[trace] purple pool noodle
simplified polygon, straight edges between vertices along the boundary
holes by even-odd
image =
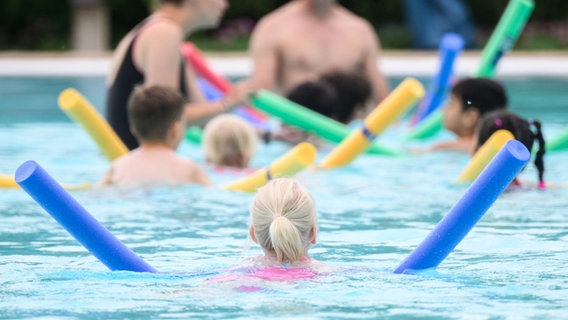
[[[451,74],[452,76],[455,61],[457,57],[463,49],[464,45],[464,40],[459,34],[449,33],[443,36],[440,48],[441,62],[440,69],[434,81],[430,87],[425,98],[422,101],[419,106],[418,113],[418,122],[420,122],[429,116],[434,111],[441,106],[445,99],[450,86]]]
[[[245,108],[241,108],[234,109],[233,113],[246,121],[251,125],[257,129],[264,131],[268,130],[268,124],[265,122],[259,120]]]
[[[197,82],[198,86],[208,101],[217,101],[223,98],[224,94],[212,84],[204,78],[198,77]],[[267,130],[267,124],[263,121],[258,119],[245,108],[239,107],[241,108],[237,108],[232,112],[236,115],[240,117],[256,128],[262,130]]]
[[[197,84],[207,101],[216,101],[222,99],[225,95],[218,89],[205,79],[198,76],[197,80]]]
[[[38,164],[34,161],[27,161],[16,170],[15,178],[17,183],[42,207],[90,252],[111,270],[119,270],[139,272],[158,272],[149,265],[114,236],[91,215]]]
[[[397,274],[433,268],[437,267],[454,249],[463,239],[501,194],[510,184],[530,158],[530,153],[523,144],[516,140],[509,140],[486,167],[461,198],[442,219],[434,229],[410,255],[393,271]]]

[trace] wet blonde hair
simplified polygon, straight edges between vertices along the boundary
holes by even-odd
[[[216,117],[209,122],[204,129],[203,144],[206,159],[217,166],[228,166],[242,168],[247,168],[252,157],[256,150],[257,138],[254,128],[242,119],[234,115],[224,114]]]
[[[314,202],[308,191],[297,182],[291,179],[283,178],[273,180],[258,190],[250,208],[251,222],[256,240],[265,251],[274,252],[278,262],[287,262],[294,263],[307,254],[307,250],[311,245],[311,237],[317,233],[317,220]],[[313,229],[314,233],[310,234]]]

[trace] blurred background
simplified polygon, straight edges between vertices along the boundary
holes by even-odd
[[[91,52],[111,50],[127,32],[151,12],[153,0],[0,0],[0,50],[69,51],[73,50]],[[358,0],[354,1],[339,1],[342,5],[368,20],[378,32],[384,49],[436,49],[439,36],[448,30],[465,34],[470,49],[482,49],[509,0],[478,1],[474,0]],[[202,31],[191,36],[190,40],[194,41],[202,50],[221,51],[247,51],[249,36],[255,24],[262,16],[287,2],[287,0],[232,0],[220,27],[216,30]],[[515,48],[523,50],[555,50],[568,48],[568,0],[536,0],[535,10]]]

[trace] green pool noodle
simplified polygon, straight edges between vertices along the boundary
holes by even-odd
[[[409,134],[406,138],[410,140],[421,140],[426,139],[432,137],[436,134],[443,129],[443,111],[439,108],[422,121],[418,127]]]
[[[483,77],[490,78],[494,76],[496,66],[502,56],[512,49],[515,43],[534,9],[534,0],[511,0],[501,18],[484,49],[481,55],[481,62],[475,74],[476,77]],[[431,137],[438,133],[443,127],[443,119],[441,110],[432,114],[418,125],[413,132],[408,135],[408,139],[417,140],[426,139]]]
[[[546,143],[546,151],[560,151],[568,149],[568,127],[566,127],[560,134]]]
[[[257,108],[275,117],[279,118],[284,122],[288,124],[310,132],[324,139],[334,143],[339,143],[350,134],[351,129],[343,124],[304,107],[278,95],[265,90],[260,90],[251,96],[251,102]],[[374,143],[369,149],[367,153],[380,155],[395,156],[401,155],[401,152],[384,147]]]
[[[501,18],[492,35],[484,49],[481,55],[481,62],[475,75],[478,77],[494,77],[496,67],[501,57],[511,50],[520,35],[534,8],[534,0],[511,0]]]
[[[200,127],[192,126],[186,130],[185,136],[186,140],[187,140],[196,144],[201,144],[203,136],[203,131]]]

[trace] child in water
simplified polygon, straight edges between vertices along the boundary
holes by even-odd
[[[453,150],[467,152],[471,150],[473,142],[474,132],[482,116],[489,112],[506,108],[508,101],[504,88],[501,84],[493,80],[482,78],[468,78],[458,82],[452,89],[449,100],[443,111],[444,112],[443,123],[445,128],[458,136],[458,141],[450,141],[438,143],[431,148],[432,151]]]
[[[137,87],[132,94],[128,103],[128,115],[132,131],[140,144],[138,148],[115,160],[100,183],[104,185],[135,185],[156,186],[189,183],[195,183],[209,186],[210,182],[204,170],[193,161],[181,157],[176,154],[176,150],[184,136],[185,126],[182,119],[184,108],[184,99],[176,90],[159,86],[152,86],[148,87]]]
[[[210,282],[234,282],[238,284],[237,291],[257,291],[262,289],[251,279],[257,279],[273,281],[292,281],[313,278],[331,271],[325,265],[309,257],[308,250],[316,241],[318,229],[316,212],[313,199],[307,190],[294,180],[286,178],[280,178],[271,181],[258,190],[250,208],[250,219],[249,234],[252,240],[260,245],[264,252],[262,256],[246,261],[229,273],[212,278]]]
[[[204,130],[203,141],[203,146],[206,160],[217,167],[230,167],[240,169],[244,169],[249,167],[249,163],[255,152],[258,139],[254,128],[242,119],[234,115],[225,114],[216,117],[207,124]]]
[[[476,132],[474,144],[475,146],[473,152],[477,151],[491,136],[495,132],[502,129],[508,130],[515,138],[526,146],[529,151],[531,151],[536,140],[539,145],[535,157],[534,163],[537,169],[539,182],[538,189],[545,189],[546,185],[544,179],[544,165],[545,141],[543,136],[540,122],[535,120],[530,122],[522,118],[511,112],[504,110],[500,110],[486,114],[481,120]],[[513,187],[520,187],[521,184],[516,177],[512,184]],[[534,127],[534,132],[531,127]]]
[[[315,243],[318,230],[315,204],[309,192],[295,180],[284,178],[273,180],[258,190],[250,208],[250,222],[249,233],[252,240],[260,245],[264,252],[264,257],[260,259],[262,263],[270,265],[288,263],[292,265],[309,266],[315,261],[309,258],[308,249]]]
[[[347,125],[353,120],[363,116],[371,97],[371,87],[369,81],[364,77],[356,73],[348,72],[333,71],[325,74],[315,80],[302,83],[292,89],[287,93],[286,98],[291,101],[327,117]],[[267,140],[279,140],[295,144],[305,141],[310,141],[317,145],[319,141],[309,140],[313,139],[309,133],[284,125],[280,131],[264,139]]]

